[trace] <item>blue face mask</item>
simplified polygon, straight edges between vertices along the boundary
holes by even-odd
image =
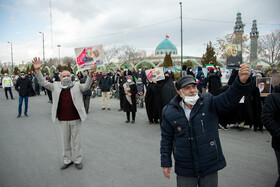
[[[277,70],[277,67],[273,67],[273,70]]]

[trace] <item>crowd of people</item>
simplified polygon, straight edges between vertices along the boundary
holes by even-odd
[[[188,66],[183,65],[179,80],[175,80],[174,72],[169,67],[164,73],[164,78],[160,80],[148,79],[145,72],[145,68],[134,69],[130,70],[126,67],[118,69],[114,72],[102,71],[95,66],[84,72],[80,72],[75,76],[69,71],[56,72],[51,76],[47,73],[42,74],[40,70],[41,66],[40,59],[34,57],[33,64],[36,72],[27,73],[21,72],[17,80],[13,83],[12,79],[6,74],[2,81],[2,86],[5,90],[6,99],[8,99],[8,91],[13,100],[12,87],[19,93],[19,101],[17,118],[21,117],[23,99],[25,103],[24,115],[28,117],[28,100],[29,96],[39,95],[43,91],[52,105],[52,118],[54,122],[58,119],[62,132],[63,152],[63,164],[60,169],[65,169],[74,163],[77,169],[82,169],[81,124],[89,113],[93,85],[97,85],[103,100],[100,110],[111,110],[110,99],[110,93],[113,89],[120,102],[118,111],[123,111],[126,115],[125,123],[135,123],[138,103],[140,96],[144,97],[148,124],[160,124],[162,132],[161,147],[161,164],[165,178],[169,178],[172,165],[171,152],[174,156],[178,187],[194,183],[203,183],[217,187],[218,171],[226,166],[217,129],[228,129],[228,125],[233,124],[233,128],[243,129],[247,125],[257,131],[263,131],[264,125],[273,137],[272,145],[275,151],[279,168],[280,159],[279,140],[280,135],[279,114],[279,98],[280,73],[275,65],[271,71],[266,76],[271,78],[271,94],[267,97],[261,94],[265,89],[262,81],[258,82],[256,80],[265,76],[261,73],[252,74],[250,67],[243,63],[239,69],[233,69],[227,84],[223,84],[221,80],[222,74],[219,67],[209,68],[206,76],[199,66],[195,75]],[[217,161],[213,162],[215,157]],[[277,183],[279,187],[279,178]]]

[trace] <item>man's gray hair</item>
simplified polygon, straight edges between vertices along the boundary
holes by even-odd
[[[60,73],[67,72],[70,74],[73,74],[69,71],[67,70],[61,70],[63,71]]]

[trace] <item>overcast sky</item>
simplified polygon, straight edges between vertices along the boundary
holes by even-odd
[[[181,47],[180,35],[180,9],[179,0],[74,0],[51,0],[52,13],[53,47],[51,38],[50,1],[44,0],[0,0],[0,13],[1,29],[0,34],[0,62],[11,62],[11,46],[7,41],[13,42],[14,63],[18,64],[22,62],[30,62],[33,56],[43,57],[42,40],[42,36],[39,31],[44,32],[45,40],[45,54],[46,58],[58,57],[58,51],[57,44],[61,45],[61,57],[66,56],[75,57],[74,48],[98,45],[102,44],[104,48],[116,45],[120,45],[127,44],[137,48],[146,50],[148,55],[153,53],[157,45],[169,34],[170,39],[177,47],[179,55]],[[218,37],[223,37],[227,34],[232,33],[237,12],[241,12],[242,16],[242,21],[246,24],[245,29],[245,34],[249,34],[252,26],[252,22],[255,18],[258,24],[258,28],[261,35],[280,28],[280,0],[237,0],[233,1],[215,0],[182,0],[183,24],[183,29],[184,55],[195,56],[201,56],[205,53],[206,43],[210,41],[215,42]]]

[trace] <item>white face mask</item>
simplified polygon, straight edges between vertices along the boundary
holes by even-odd
[[[168,70],[169,73],[171,73],[171,70]]]
[[[185,96],[183,92],[182,93],[182,89],[181,92],[184,98],[183,98],[185,103],[190,105],[194,106],[197,101],[199,98],[198,93],[194,96]]]
[[[73,82],[72,82],[70,77],[64,77],[61,82],[62,85],[65,86],[69,86],[67,87],[72,86],[73,86]]]
[[[127,81],[128,83],[132,83],[130,82],[133,80],[129,79]]]

